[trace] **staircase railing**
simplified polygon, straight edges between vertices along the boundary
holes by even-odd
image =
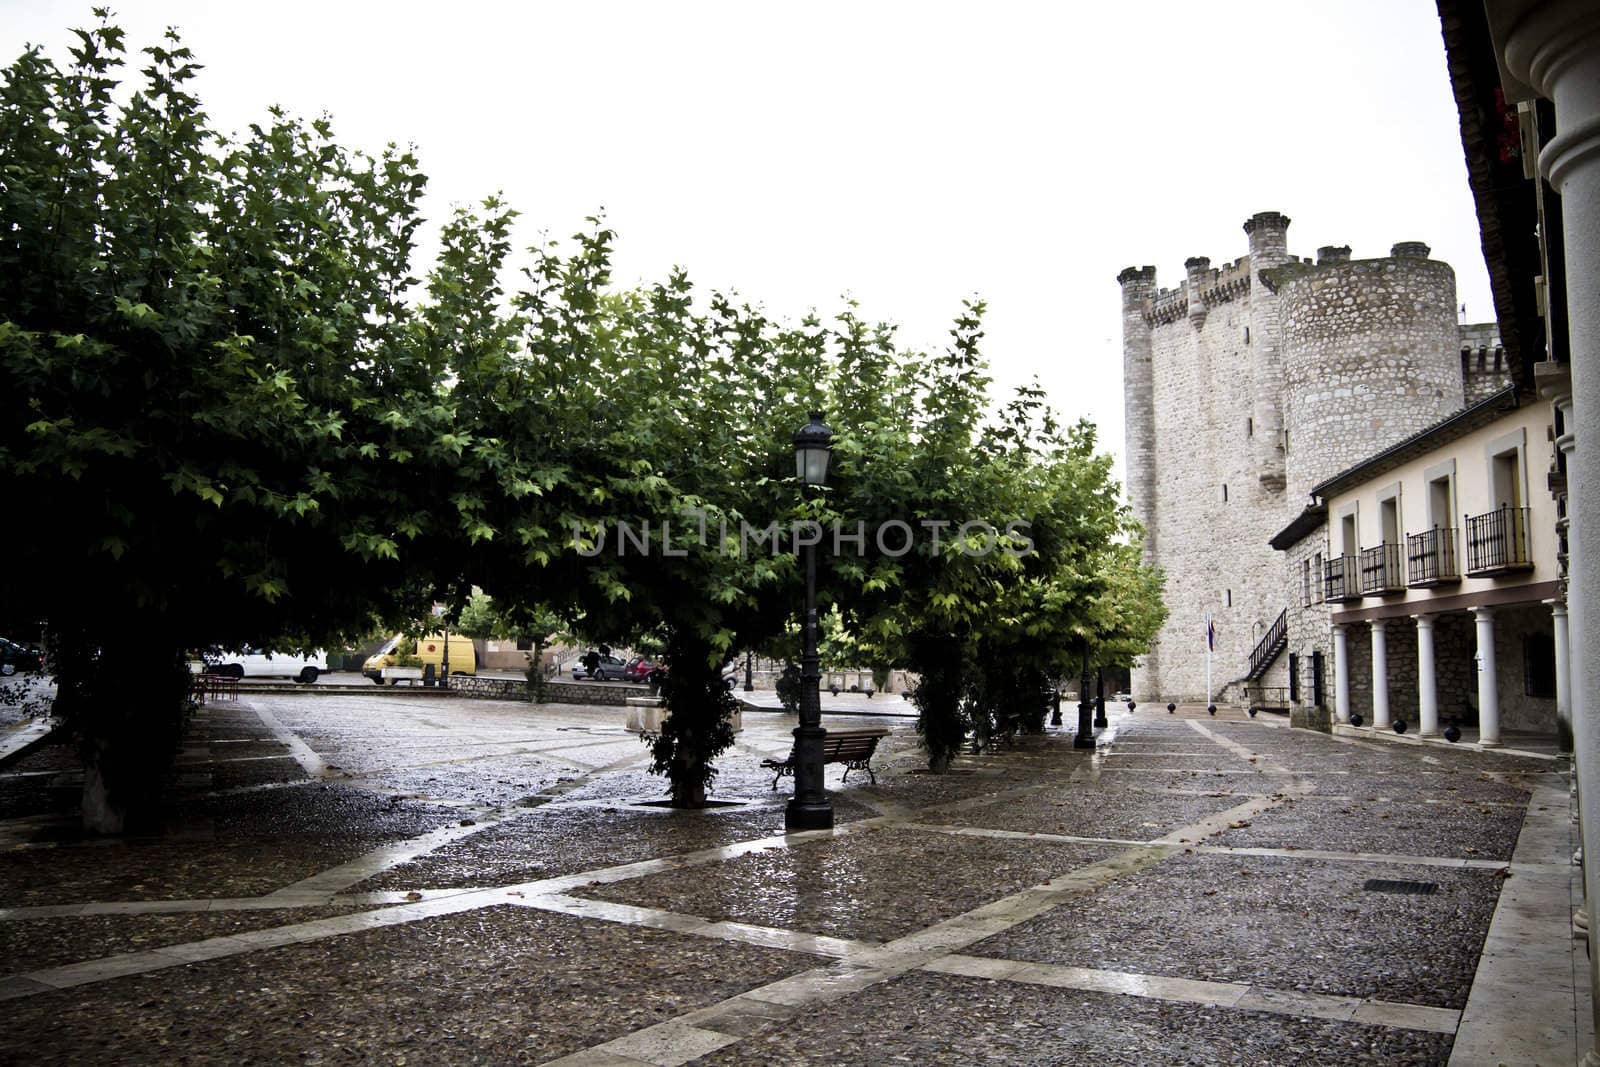
[[[1251,652],[1250,667],[1246,680],[1253,681],[1262,675],[1287,643],[1287,608],[1280,614]]]

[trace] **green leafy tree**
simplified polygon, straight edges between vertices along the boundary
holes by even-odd
[[[0,460],[16,498],[39,501],[24,523],[7,523],[0,598],[21,614],[48,618],[60,689],[56,709],[78,731],[86,761],[85,819],[92,829],[117,831],[130,808],[151,798],[175,742],[187,691],[184,649],[217,644],[306,647],[370,629],[373,619],[418,617],[437,583],[430,559],[442,542],[421,500],[454,450],[439,392],[444,368],[419,341],[404,302],[422,178],[411,155],[392,149],[373,159],[337,145],[326,120],[303,124],[277,113],[235,142],[215,134],[189,85],[198,67],[174,35],[144,50],[145,66],[120,105],[123,32],[104,22],[81,32],[64,70],[32,47],[4,72],[0,106]]]

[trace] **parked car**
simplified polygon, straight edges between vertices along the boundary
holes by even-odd
[[[643,656],[635,656],[627,662],[622,675],[624,681],[639,683],[648,683],[651,674],[662,669],[662,665]]]
[[[302,683],[314,683],[320,674],[328,670],[326,654],[319,649],[306,656],[298,656],[288,653],[278,653],[258,648],[247,648],[207,657],[204,664],[204,672],[236,678],[251,677],[276,677],[291,678]]]
[[[613,655],[600,655],[592,679],[596,681],[616,680],[623,678],[627,663],[623,660]],[[571,670],[573,681],[589,679],[591,675],[581,660],[573,664]]]
[[[43,669],[44,658],[43,651],[33,646],[28,646],[0,637],[0,675],[9,676],[19,672],[35,672]]]
[[[653,692],[659,692],[662,681],[666,678],[668,671],[666,667],[661,665],[656,665],[653,669],[643,673],[638,680],[650,686]],[[739,678],[740,670],[736,661],[731,661],[721,669],[721,679],[727,690],[732,691],[739,687]]]

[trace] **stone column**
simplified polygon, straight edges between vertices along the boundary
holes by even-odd
[[[1332,627],[1334,645],[1335,675],[1334,679],[1335,717],[1337,722],[1348,724],[1350,720],[1350,704],[1349,659],[1347,637],[1347,626],[1335,623]]]
[[[1373,726],[1379,730],[1391,727],[1387,682],[1386,624],[1380,620],[1374,620],[1371,625],[1371,649]]]
[[[1494,623],[1494,610],[1488,607],[1472,608],[1476,619],[1478,684],[1479,716],[1479,744],[1485,747],[1497,747],[1501,746],[1498,699]]]
[[[1564,752],[1571,752],[1572,730],[1568,611],[1566,603],[1559,599],[1544,601],[1552,608],[1555,666],[1556,711],[1558,720],[1559,749]]]
[[[1572,410],[1564,426],[1575,439],[1566,443],[1569,531],[1569,638],[1573,644],[1570,706],[1575,728],[1574,747],[1580,790],[1585,875],[1590,886],[1600,884],[1600,789],[1593,784],[1600,771],[1600,669],[1600,655],[1592,645],[1600,587],[1600,452],[1593,439],[1578,439],[1578,427],[1600,425],[1600,14],[1592,0],[1490,0],[1486,5],[1495,44],[1506,72],[1524,86],[1508,86],[1508,96],[1523,98],[1522,88],[1547,98],[1554,104],[1557,134],[1540,152],[1539,169],[1561,197],[1571,366]],[[1600,1022],[1600,953],[1591,953],[1591,984],[1596,1017]],[[1600,1048],[1590,1047],[1584,1064],[1600,1066]],[[1589,895],[1590,928],[1595,930],[1595,894]]]
[[[1430,615],[1418,614],[1413,616],[1417,631],[1419,715],[1419,737],[1434,737],[1439,735],[1433,621]]]

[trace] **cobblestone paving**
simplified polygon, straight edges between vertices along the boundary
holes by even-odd
[[[788,752],[793,719],[751,711],[711,795],[732,804],[694,814],[644,806],[665,791],[619,709],[407,697],[382,692],[256,696],[206,708],[181,756],[169,807],[124,840],[84,840],[74,826],[78,774],[70,750],[48,745],[0,770],[0,1063],[559,1063],[564,1067],[701,1062],[715,1064],[1445,1064],[1525,818],[1556,826],[1565,765],[1526,757],[1329,738],[1233,716],[1114,714],[1096,752],[1074,750],[1065,731],[957,761],[948,775],[925,773],[908,719],[829,717],[834,726],[888,726],[870,777],[829,769],[837,829],[784,837],[788,778],[774,791],[759,759]],[[1372,879],[1429,883],[1429,894],[1376,893]]]
[[[863,993],[846,1020],[802,1018],[758,1031],[739,1044],[696,1061],[717,1067],[821,1063],[860,1067],[882,1064],[974,1064],[1013,1067],[1078,1064],[1178,1067],[1182,1065],[1236,1065],[1254,1067],[1443,1064],[1450,1043],[1446,1035],[1306,1018],[1296,1018],[941,975],[911,974]]]
[[[1058,909],[970,948],[972,954],[1226,982],[1242,982],[1289,990],[1463,1009],[1481,946],[1499,891],[1499,876],[1493,871],[1297,859],[1185,854],[1112,883],[1074,908]],[[1438,886],[1430,895],[1364,891],[1364,883],[1376,879],[1415,881]]]

